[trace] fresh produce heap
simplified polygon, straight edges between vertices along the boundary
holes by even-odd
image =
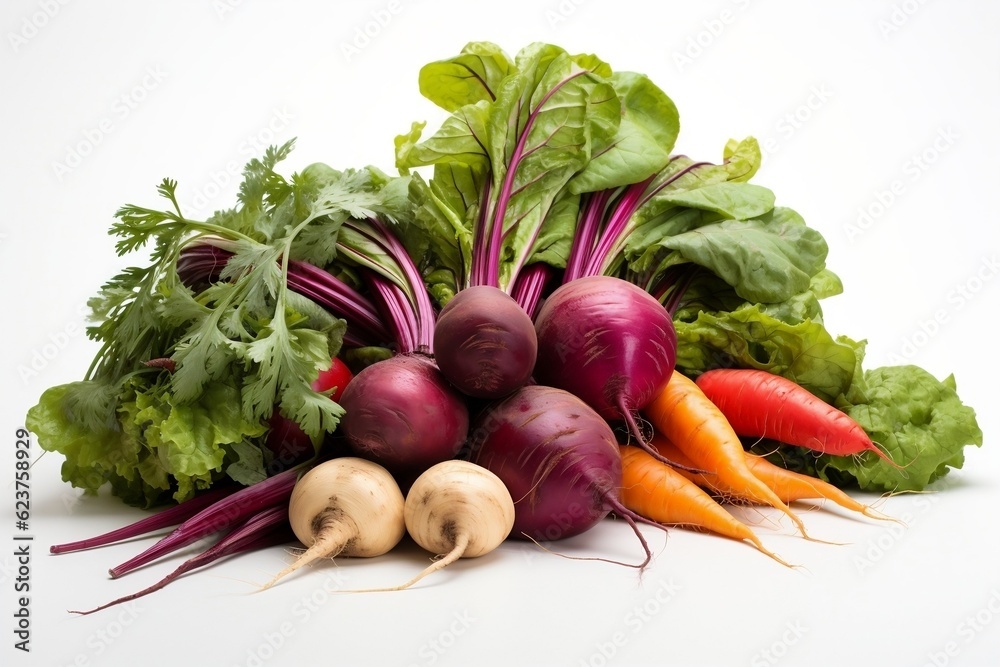
[[[420,92],[450,115],[427,137],[420,122],[395,140],[397,176],[372,167],[339,170],[317,162],[288,177],[278,172],[293,143],[272,148],[246,166],[236,205],[201,222],[184,217],[169,178],[158,187],[166,209],[124,206],[111,229],[120,255],[151,245],[150,263],[115,275],[92,301],[91,338],[102,345],[83,380],[47,389],[26,417],[42,448],[64,455],[63,480],[94,494],[106,485],[127,503],[147,507],[174,504],[124,532],[52,549],[64,552],[180,524],[162,545],[111,571],[114,577],[208,534],[223,533],[218,544],[173,575],[221,557],[295,536],[308,547],[302,562],[336,554],[371,556],[390,551],[405,532],[448,561],[491,550],[509,536],[549,541],[580,534],[612,512],[630,524],[650,557],[637,523],[700,525],[766,550],[755,534],[725,511],[720,501],[773,505],[807,533],[787,502],[821,497],[874,518],[883,518],[842,491],[919,491],[964,462],[963,447],[983,443],[974,412],[957,397],[953,376],[941,381],[914,365],[864,369],[865,343],[827,332],[820,303],[843,288],[827,265],[827,242],[767,188],[751,182],[762,159],[755,139],[727,142],[717,163],[675,154],[680,119],[671,99],[643,74],[616,71],[594,55],[572,55],[552,44],[531,44],[512,59],[494,44],[479,42],[419,70]],[[376,516],[388,523],[361,537],[344,527],[343,516]],[[431,526],[424,508],[444,492],[456,516]],[[343,489],[344,507],[327,507],[330,487]]]

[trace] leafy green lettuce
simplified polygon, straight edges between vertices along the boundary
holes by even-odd
[[[64,480],[89,492],[95,492],[106,482],[110,482],[113,492],[131,504],[149,506],[161,501],[164,494],[171,493],[178,499],[184,499],[226,477],[230,467],[235,467],[235,478],[241,482],[259,481],[264,470],[264,459],[260,449],[248,444],[268,430],[262,422],[246,420],[241,412],[239,390],[229,385],[214,383],[207,386],[196,402],[179,403],[161,382],[149,385],[133,378],[122,393],[115,418],[96,430],[85,424],[87,420],[66,409],[68,391],[93,389],[89,380],[47,389],[27,414],[26,425],[50,451],[60,452],[65,458],[61,472]],[[250,466],[242,459],[259,456]]]

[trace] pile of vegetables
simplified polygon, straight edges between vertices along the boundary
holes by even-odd
[[[743,502],[772,506],[809,536],[790,502],[822,498],[875,519],[886,518],[844,492],[921,490],[964,462],[963,447],[983,443],[973,410],[960,401],[953,376],[940,381],[915,365],[865,369],[865,344],[826,330],[820,301],[842,291],[822,235],[753,179],[762,159],[754,138],[727,142],[717,163],[673,153],[680,120],[672,100],[642,73],[618,72],[594,55],[573,55],[551,44],[531,44],[512,59],[494,44],[479,42],[419,70],[420,91],[449,115],[429,137],[420,122],[395,139],[397,176],[372,166],[339,170],[317,162],[288,177],[278,171],[294,144],[273,147],[246,166],[236,205],[203,221],[186,218],[169,178],[157,188],[167,207],[122,206],[111,229],[121,256],[150,246],[150,263],[116,274],[90,303],[95,321],[88,334],[101,346],[83,380],[47,389],[26,417],[42,448],[63,455],[62,479],[92,494],[105,487],[128,504],[164,510],[110,535],[52,548],[56,552],[87,548],[177,525],[171,534],[110,574],[116,577],[197,540],[218,533],[218,542],[143,594],[217,558],[296,538],[308,549],[276,579],[321,556],[381,556],[407,535],[442,559],[399,589],[458,558],[487,554],[506,539],[558,540],[582,533],[612,513],[632,526],[644,553],[640,569],[653,557],[637,524],[694,526],[747,542],[783,563],[720,503]]]

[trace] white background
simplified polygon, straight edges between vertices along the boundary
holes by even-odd
[[[842,276],[846,291],[825,305],[829,330],[869,341],[868,366],[915,362],[941,378],[954,371],[963,400],[977,408],[987,446],[967,450],[967,465],[928,495],[866,500],[907,521],[907,528],[817,510],[804,515],[813,534],[845,545],[807,543],[771,512],[750,515],[767,545],[802,568],[790,571],[742,544],[690,532],[643,530],[658,554],[642,579],[629,567],[563,559],[515,542],[478,561],[464,561],[403,593],[334,596],[327,589],[398,584],[428,561],[412,546],[383,559],[320,564],[263,594],[253,591],[289,559],[282,548],[228,560],[128,606],[81,618],[65,611],[98,604],[146,585],[175,567],[183,555],[111,582],[104,571],[147,546],[148,540],[58,558],[44,554],[50,544],[89,536],[131,521],[140,514],[107,497],[82,498],[59,478],[59,458],[45,455],[32,470],[31,654],[14,651],[13,485],[4,483],[0,559],[0,631],[4,665],[536,665],[986,665],[1000,659],[1000,593],[996,432],[997,219],[1000,4],[989,2],[804,2],[721,0],[703,3],[561,0],[492,2],[160,2],[16,0],[0,9],[2,79],[0,265],[6,288],[3,349],[2,479],[13,477],[15,431],[44,387],[81,378],[96,348],[82,333],[85,299],[130,258],[118,259],[106,231],[119,204],[156,202],[154,187],[165,175],[178,179],[181,200],[193,215],[232,205],[238,167],[269,143],[299,137],[287,173],[319,159],[339,168],[372,164],[392,170],[392,138],[418,119],[436,128],[444,114],[418,95],[417,72],[422,63],[456,54],[467,40],[492,40],[512,54],[532,40],[552,41],[574,52],[595,52],[617,69],[644,71],[673,97],[682,115],[678,152],[716,161],[729,137],[758,136],[769,154],[756,181],[775,189],[779,204],[795,207],[830,242],[829,266]],[[557,545],[567,554],[637,560],[641,552],[627,526],[609,520],[589,533]]]

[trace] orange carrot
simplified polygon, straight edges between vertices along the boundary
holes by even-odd
[[[896,520],[874,510],[870,507],[859,502],[840,489],[820,479],[792,471],[771,463],[763,457],[745,451],[745,458],[752,473],[769,487],[786,504],[800,500],[811,500],[826,499],[846,509],[858,512],[871,518],[883,520]],[[678,473],[699,486],[735,502],[748,502],[748,498],[742,498],[732,489],[725,486],[715,474],[695,474],[679,470]],[[687,464],[692,463],[675,444],[668,440],[662,434],[656,433],[649,443],[665,458]]]
[[[846,509],[852,510],[874,519],[896,521],[898,520],[882,514],[853,498],[835,486],[815,477],[795,472],[771,463],[765,458],[747,452],[746,457],[748,465],[753,473],[773,490],[784,502],[788,503],[800,500],[826,499]]]
[[[643,411],[656,430],[675,444],[698,468],[715,474],[721,482],[741,497],[778,509],[790,518],[803,536],[810,539],[802,521],[771,489],[754,475],[747,464],[742,443],[722,413],[705,395],[692,380],[675,370],[669,381],[662,387]]]
[[[749,541],[760,551],[786,566],[790,565],[765,547],[749,527],[734,517],[704,491],[680,473],[638,447],[621,445],[623,482],[621,499],[625,507],[650,520],[663,524],[701,528],[732,539]]]
[[[697,378],[697,385],[725,416],[737,434],[750,437],[762,437],[832,455],[847,456],[870,451],[897,469],[905,467],[892,461],[887,454],[877,447],[859,424],[844,412],[828,404],[798,384],[781,376],[763,370],[738,369],[717,369],[706,372]]]

